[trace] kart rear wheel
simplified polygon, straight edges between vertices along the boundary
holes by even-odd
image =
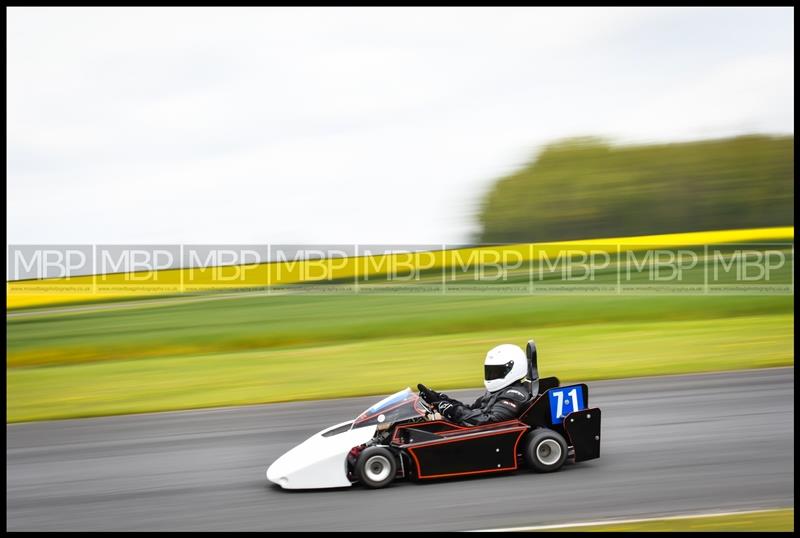
[[[361,452],[355,465],[355,474],[359,481],[369,488],[380,488],[389,484],[394,478],[396,474],[397,468],[396,458],[392,452],[385,448],[376,446],[367,448]]]
[[[558,432],[545,428],[539,428],[529,434],[525,447],[525,460],[529,467],[538,472],[552,472],[561,468],[566,460],[568,448],[566,441]]]

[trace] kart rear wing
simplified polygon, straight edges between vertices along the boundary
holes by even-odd
[[[519,420],[533,427],[545,427],[557,431],[563,435],[574,449],[576,462],[597,458],[600,454],[600,438],[601,412],[599,408],[588,408],[588,388],[586,384],[577,384],[560,387],[557,377],[539,379],[540,392],[527,409],[520,415]]]

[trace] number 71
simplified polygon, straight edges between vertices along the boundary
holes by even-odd
[[[557,410],[556,417],[561,419],[564,415],[564,404],[569,405],[571,411],[577,410],[578,402],[577,388],[574,388],[567,393],[570,399],[565,402],[564,399],[564,393],[560,391],[553,393],[557,400]]]

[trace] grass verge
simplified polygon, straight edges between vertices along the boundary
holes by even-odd
[[[7,422],[12,422],[120,414],[389,393],[420,382],[439,389],[477,386],[482,378],[482,359],[487,349],[500,342],[523,343],[533,335],[531,325],[522,327],[411,337],[382,337],[325,345],[197,354],[13,368],[7,370]],[[793,365],[793,313],[712,319],[602,323],[536,328],[542,375],[557,375],[563,380],[580,381],[650,375],[686,373]]]
[[[551,530],[565,532],[614,532],[706,532],[710,531],[781,532],[794,531],[794,508],[789,508],[736,514],[712,515],[701,517],[672,518],[656,519],[624,523],[616,523],[612,522],[598,525],[566,527]]]

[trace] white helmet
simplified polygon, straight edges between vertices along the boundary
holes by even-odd
[[[494,392],[504,388],[525,377],[528,371],[527,358],[524,351],[518,346],[511,344],[504,344],[495,347],[487,353],[484,364],[484,368],[485,372],[484,381],[487,391]]]

